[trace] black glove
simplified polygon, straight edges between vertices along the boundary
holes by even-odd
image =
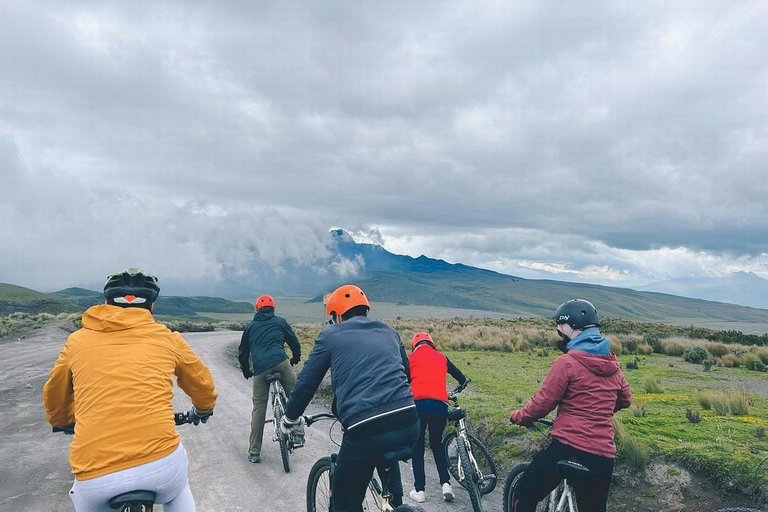
[[[193,405],[189,412],[190,422],[195,425],[198,425],[200,422],[205,423],[208,421],[209,417],[213,415],[213,409],[212,409],[206,413],[199,413]]]
[[[247,368],[243,368],[242,371],[242,373],[245,379],[250,379],[253,375],[252,371],[251,370]]]
[[[290,365],[293,366],[297,365],[300,361],[301,358],[300,355],[294,355],[290,360]]]

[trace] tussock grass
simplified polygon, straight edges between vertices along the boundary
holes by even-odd
[[[644,471],[650,461],[650,450],[640,440],[628,432],[620,419],[614,418],[613,422],[614,430],[614,434],[617,444],[618,456],[629,464],[635,469],[639,471]]]
[[[749,415],[750,407],[749,398],[744,391],[733,392],[713,391],[698,391],[694,397],[704,410],[713,410],[717,416],[727,416],[731,415],[738,416],[745,416]]]
[[[663,386],[657,381],[657,379],[651,376],[648,376],[643,379],[642,384],[644,389],[646,393],[653,394],[663,394],[664,392]]]

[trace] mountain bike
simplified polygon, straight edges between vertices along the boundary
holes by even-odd
[[[269,394],[273,412],[273,418],[269,420],[265,421],[265,423],[273,422],[274,429],[273,436],[273,441],[278,441],[284,470],[288,474],[290,471],[290,454],[296,448],[304,446],[304,438],[302,433],[298,432],[294,432],[287,434],[281,430],[280,426],[285,410],[288,399],[284,389],[280,381],[281,377],[280,371],[265,375],[266,380],[269,384]]]
[[[108,503],[111,509],[121,512],[152,512],[155,501],[156,494],[154,491],[136,490],[117,495],[109,499]],[[174,421],[177,426],[188,423],[192,423],[189,411],[174,414]],[[61,432],[67,435],[74,435],[75,423],[72,424],[60,427],[53,427],[52,432]]]
[[[449,471],[454,479],[468,491],[474,512],[482,512],[481,496],[492,492],[497,482],[497,469],[488,449],[484,446],[480,440],[468,432],[466,416],[466,410],[459,408],[458,396],[466,387],[471,380],[467,379],[464,383],[451,391],[448,395],[453,404],[453,408],[448,413],[448,421],[453,423],[453,429],[444,436],[442,443],[442,447],[449,464]]]
[[[381,464],[377,465],[377,469],[381,483],[372,475],[362,507],[364,511],[401,512],[426,512],[421,508],[404,504],[395,508],[390,503],[392,496],[388,488],[389,474],[389,467],[401,460],[408,460],[412,455],[412,451],[410,448],[387,453],[382,456]],[[333,477],[338,453],[334,453],[329,456],[320,458],[313,466],[309,474],[306,491],[308,512],[322,512],[331,510]],[[339,420],[331,413],[321,413],[303,417],[307,426],[321,419],[333,419],[334,423],[329,430],[329,437],[334,444],[341,446],[332,436],[333,425]]]
[[[562,478],[561,482],[541,501],[536,506],[536,512],[578,512],[575,496],[571,482],[589,479],[589,469],[575,461],[569,460],[562,460],[557,463],[557,472]],[[520,479],[528,467],[530,463],[522,463],[513,468],[507,477],[504,488],[503,507],[504,512],[512,512],[514,502],[517,496],[518,486]],[[541,419],[536,421],[550,427],[555,423],[551,420]]]

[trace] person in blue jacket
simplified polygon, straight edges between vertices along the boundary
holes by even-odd
[[[302,425],[302,415],[326,373],[330,368],[336,415],[345,431],[338,455],[332,486],[332,512],[360,511],[370,479],[383,454],[405,448],[413,448],[420,434],[419,421],[409,383],[409,362],[403,345],[396,331],[384,323],[367,317],[370,305],[363,291],[355,285],[345,285],[334,291],[329,298],[325,309],[332,322],[320,333],[300,375],[287,405],[281,428],[285,431],[300,430]],[[391,505],[401,505],[403,492],[398,463],[390,469],[389,488],[393,495]]]
[[[270,385],[266,381],[265,376],[271,373],[280,372],[281,376],[280,382],[289,396],[296,382],[296,374],[292,368],[301,359],[301,348],[298,338],[286,320],[275,314],[275,301],[271,295],[262,295],[257,300],[255,305],[256,313],[254,318],[244,330],[239,347],[238,357],[245,380],[253,377],[253,403],[248,460],[253,463],[261,462],[260,454]],[[292,351],[292,357],[289,361],[284,348],[286,342]]]

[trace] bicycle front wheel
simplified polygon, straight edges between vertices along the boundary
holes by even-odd
[[[331,487],[332,483],[330,478],[331,458],[326,456],[318,460],[313,466],[308,477],[306,493],[307,501],[307,512],[330,512],[331,508]]]
[[[514,502],[517,498],[518,484],[525,471],[529,465],[528,463],[522,463],[512,469],[506,479],[503,494],[503,512],[513,512],[514,508]],[[549,508],[549,494],[544,500],[538,503],[535,509],[536,512],[546,512]]]
[[[279,426],[284,413],[282,404],[280,400],[276,398],[273,404],[273,415],[275,423],[275,427],[277,430],[277,439],[279,444],[284,471],[288,474],[290,471],[290,458],[289,439],[281,432]]]
[[[481,441],[471,434],[467,433],[467,437],[470,443],[470,448],[478,468],[482,475],[478,475],[478,484],[481,494],[487,494],[493,491],[497,485],[498,477],[496,466],[488,450]],[[451,476],[463,486],[459,479],[458,465],[459,461],[458,457],[457,438],[456,432],[452,431],[445,436],[442,443],[442,449],[448,461],[448,466]]]
[[[459,482],[468,492],[474,512],[482,512],[481,493],[478,486],[477,477],[470,461],[467,446],[464,439],[458,437],[456,442],[457,452],[463,478],[459,478]]]

